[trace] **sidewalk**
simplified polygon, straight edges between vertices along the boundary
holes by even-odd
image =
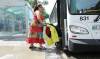
[[[0,41],[0,59],[68,59],[66,55],[66,54],[63,53],[63,51],[60,55],[59,52],[61,51],[57,51],[55,49],[53,50],[51,50],[51,52],[47,50],[45,51],[32,51],[29,49],[28,48],[29,45],[25,42],[23,41],[5,41],[7,42]],[[57,52],[59,53],[57,54],[56,52]]]
[[[2,43],[4,42],[1,43],[0,41],[0,59],[45,59],[45,52],[36,51],[32,51],[28,49],[28,44],[27,46],[25,42],[15,42],[17,43],[13,42],[9,42],[11,43],[7,42]]]

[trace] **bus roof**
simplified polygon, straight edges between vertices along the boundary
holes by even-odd
[[[13,6],[24,6],[26,2],[25,0],[0,0],[0,7]]]

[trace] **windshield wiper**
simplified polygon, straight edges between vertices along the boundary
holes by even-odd
[[[100,10],[100,9],[96,10],[87,10],[87,12],[92,12],[90,13],[94,12],[98,12],[99,14]],[[94,18],[94,22],[95,22],[99,21],[100,17],[100,13],[96,18],[95,20]]]
[[[100,17],[100,15],[98,15],[94,21],[95,22],[99,21]]]
[[[96,12],[100,11],[100,9],[95,10],[89,9],[90,10],[86,10],[86,12]]]

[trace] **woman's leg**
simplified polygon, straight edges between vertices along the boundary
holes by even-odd
[[[30,44],[29,49],[32,49],[33,48],[33,44]]]
[[[41,48],[44,49],[43,45],[44,43],[43,36],[43,32],[40,32],[39,34],[39,38],[40,50]]]
[[[35,48],[34,45],[34,43],[37,43],[37,33],[35,31],[33,34],[32,32],[30,36],[31,38],[30,43],[30,47],[28,48],[32,49]]]

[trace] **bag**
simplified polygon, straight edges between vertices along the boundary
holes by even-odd
[[[48,36],[45,31],[46,31],[46,27],[47,26],[43,27],[43,37],[48,46],[50,46],[54,44],[59,41],[58,33],[57,32],[55,28],[56,27],[51,26],[53,25],[48,25],[50,29],[51,35],[51,37]]]

